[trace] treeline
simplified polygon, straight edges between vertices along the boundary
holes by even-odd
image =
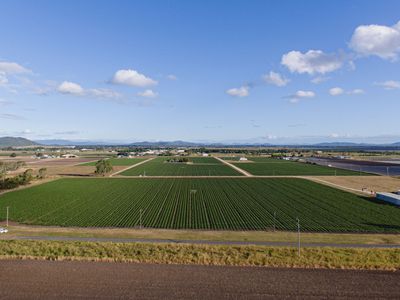
[[[47,169],[43,168],[39,169],[38,174],[35,176],[32,169],[27,169],[21,174],[11,177],[6,177],[7,172],[11,171],[15,171],[22,167],[26,165],[24,162],[19,161],[17,162],[0,162],[0,190],[4,190],[17,188],[18,186],[25,185],[31,182],[34,178],[40,179],[44,179],[47,173]]]
[[[9,171],[13,171],[17,170],[22,167],[26,165],[26,163],[22,161],[18,161],[14,162],[15,161],[9,162],[1,162],[0,160],[0,177],[3,177]]]

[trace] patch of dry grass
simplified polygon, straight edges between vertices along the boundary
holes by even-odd
[[[147,263],[182,264],[251,266],[310,268],[350,269],[389,270],[398,270],[400,266],[400,249],[355,249],[333,248],[303,248],[299,257],[296,248],[282,247],[198,245],[180,244],[113,243],[35,241],[0,241],[0,259],[27,259],[50,260],[77,260],[123,262]]]

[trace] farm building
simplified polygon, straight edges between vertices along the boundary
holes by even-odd
[[[391,203],[395,205],[400,206],[400,195],[398,194],[383,192],[378,192],[380,193],[376,193],[376,198],[383,201]]]
[[[77,158],[78,156],[74,154],[65,154],[61,155],[61,158]]]
[[[249,160],[245,157],[241,157],[240,156],[239,161],[246,161]]]

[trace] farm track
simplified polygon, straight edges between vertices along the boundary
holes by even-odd
[[[239,167],[232,164],[231,163],[224,160],[220,158],[215,156],[214,158],[228,166],[234,169],[245,176],[250,177],[254,176],[250,173],[240,168]]]
[[[109,177],[112,177],[121,173],[128,170],[133,168],[150,161],[154,159],[156,157],[151,157],[153,158],[150,158],[146,160],[140,162],[118,171],[110,175]]]

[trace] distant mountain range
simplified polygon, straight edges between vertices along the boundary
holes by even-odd
[[[201,147],[205,146],[212,147],[288,147],[298,148],[300,147],[319,148],[354,147],[358,148],[369,147],[400,147],[400,142],[389,144],[373,144],[363,143],[341,142],[329,142],[313,144],[306,144],[302,145],[298,144],[294,145],[276,145],[265,143],[217,143],[195,142],[191,142],[179,140],[173,141],[147,141],[127,143],[126,142],[94,141],[87,140],[83,141],[79,141],[59,139],[38,140],[34,141],[20,137],[0,137],[0,148],[11,147],[25,147],[38,145],[47,146],[116,146],[147,147],[166,147],[164,148],[173,147]]]
[[[25,147],[30,146],[37,145],[39,144],[35,142],[21,137],[0,137],[0,148],[15,147]]]

